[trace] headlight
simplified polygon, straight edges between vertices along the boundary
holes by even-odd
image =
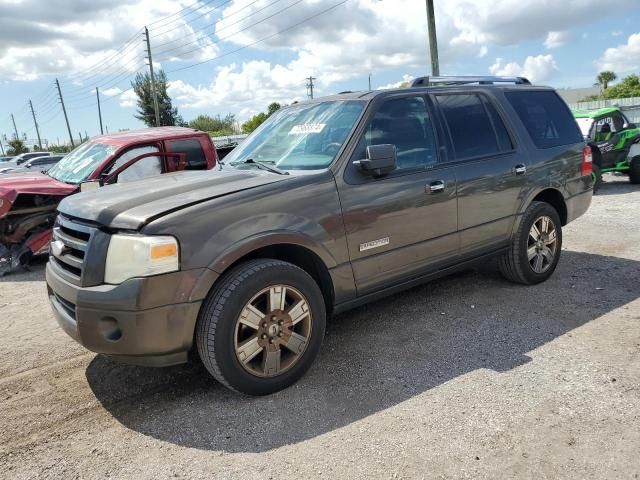
[[[179,250],[177,240],[170,236],[147,236],[116,234],[111,237],[106,259],[105,274],[105,283],[114,284],[119,284],[130,278],[150,276],[179,270]]]

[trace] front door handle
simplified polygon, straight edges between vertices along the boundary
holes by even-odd
[[[522,175],[526,174],[527,169],[525,164],[519,164],[515,166],[514,165],[513,172],[516,175]]]
[[[427,185],[427,193],[431,194],[443,192],[445,189],[445,183],[442,179],[437,181],[431,182],[431,183]]]

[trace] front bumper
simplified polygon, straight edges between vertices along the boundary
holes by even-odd
[[[111,356],[115,359],[138,365],[167,366],[186,362],[192,345],[197,318],[202,299],[194,300],[190,294],[194,284],[203,272],[197,271],[176,272],[153,277],[130,279],[120,285],[100,285],[93,287],[80,287],[69,282],[56,272],[56,268],[50,261],[46,268],[46,279],[49,298],[56,319],[66,333],[89,350]]]

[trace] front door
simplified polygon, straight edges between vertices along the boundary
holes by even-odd
[[[350,256],[359,296],[407,280],[451,259],[458,254],[456,191],[456,181],[454,168],[439,165],[434,129],[426,99],[421,96],[403,94],[386,99],[371,116],[345,171],[342,181],[338,182]],[[365,157],[367,145],[392,144],[396,146],[398,162],[395,172],[377,178],[363,172],[353,162]]]

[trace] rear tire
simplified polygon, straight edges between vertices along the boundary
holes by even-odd
[[[593,193],[595,194],[600,188],[602,184],[602,174],[599,166],[594,163],[592,166],[592,173]]]
[[[498,262],[501,274],[507,279],[513,282],[529,285],[540,283],[548,279],[554,271],[561,255],[562,239],[561,220],[556,210],[548,203],[534,201],[526,210],[508,251],[500,257]]]
[[[631,184],[640,184],[640,157],[637,156],[632,159],[630,163],[629,178]]]
[[[326,310],[323,296],[318,286],[311,276],[295,265],[275,259],[259,259],[240,264],[223,276],[209,294],[201,309],[196,330],[196,344],[199,355],[205,367],[214,378],[230,389],[250,395],[267,395],[288,387],[301,378],[311,365],[319,352],[324,335],[326,320]]]

